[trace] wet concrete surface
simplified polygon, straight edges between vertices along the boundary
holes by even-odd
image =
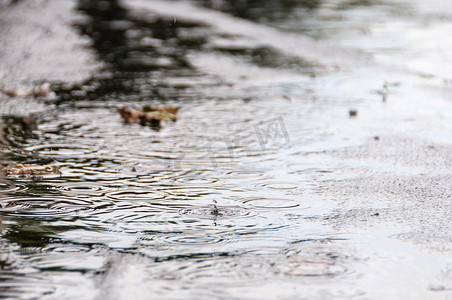
[[[359,23],[337,34],[332,24],[321,35],[295,31],[275,15],[261,19],[262,9],[273,10],[245,1],[258,12],[249,15],[227,1],[129,1],[111,15],[85,1],[77,3],[61,1],[21,2],[0,8],[1,87],[51,82],[58,95],[57,102],[0,95],[1,114],[36,115],[42,125],[33,135],[20,135],[14,125],[6,126],[3,163],[57,161],[68,170],[63,177],[37,179],[3,179],[1,261],[6,265],[2,293],[17,298],[104,298],[209,299],[448,299],[452,297],[451,146],[451,90],[445,69],[452,61],[445,51],[441,67],[435,68],[435,51],[422,48],[423,60],[410,53],[409,33],[424,38],[416,26],[392,33],[405,41],[408,48],[380,50],[393,45],[392,40],[382,45],[378,37],[396,22],[390,16],[407,3],[366,1],[362,4],[307,1],[313,6],[294,5],[313,29],[326,19],[335,24]],[[140,105],[149,103],[182,105],[182,119],[158,132],[121,124],[115,109],[124,104]],[[426,21],[434,30],[439,19],[447,30],[451,24],[441,11],[423,8],[425,4],[418,0],[406,14],[395,14],[406,23]],[[251,132],[269,120],[282,120],[289,138],[283,136],[262,148]],[[380,19],[375,23],[362,22],[359,15],[374,12]],[[357,116],[349,117],[349,109],[357,110]],[[446,31],[433,31],[440,37],[447,35]],[[174,163],[178,168],[160,170]],[[215,150],[202,156],[207,147]],[[224,140],[234,147],[223,147]]]

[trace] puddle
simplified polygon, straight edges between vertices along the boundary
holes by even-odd
[[[341,232],[334,226],[332,214],[351,194],[332,199],[323,191],[328,182],[358,176],[349,170],[370,168],[391,172],[398,167],[390,163],[359,162],[359,157],[346,161],[336,157],[338,151],[366,144],[371,139],[377,147],[384,135],[400,132],[418,133],[412,122],[420,113],[425,119],[424,135],[447,139],[451,134],[437,132],[437,123],[452,116],[444,66],[450,66],[452,59],[446,52],[450,43],[449,18],[434,18],[419,6],[401,1],[266,1],[194,0],[180,1],[132,0],[121,6],[115,1],[78,1],[78,13],[82,15],[74,26],[106,66],[88,80],[73,86],[51,82],[57,98],[47,111],[34,114],[38,127],[30,132],[13,123],[4,124],[4,164],[22,163],[49,164],[53,162],[64,167],[64,174],[52,177],[6,178],[0,182],[0,219],[3,233],[0,242],[0,295],[25,299],[128,299],[296,299],[371,298],[375,295],[396,298],[399,283],[406,292],[429,266],[412,266],[415,257],[406,254],[403,268],[389,255],[400,248],[387,236],[368,250],[361,240],[383,234],[376,230],[370,233]],[[122,122],[117,110],[122,107],[144,107],[181,106],[177,121],[164,123],[159,129]],[[422,295],[450,293],[450,271],[440,263],[442,256],[435,257],[435,269],[444,274],[444,280],[423,280]],[[380,293],[379,275],[384,276],[388,293]],[[431,45],[440,45],[441,64]],[[358,111],[354,119],[349,116],[350,109]],[[386,87],[387,95],[383,103],[381,91]],[[382,211],[368,219],[384,217]]]

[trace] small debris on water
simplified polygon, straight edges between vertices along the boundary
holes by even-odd
[[[349,112],[349,116],[352,117],[356,117],[358,115],[358,111],[354,109],[350,109]]]
[[[380,140],[379,136],[374,136],[373,139],[377,141]]]

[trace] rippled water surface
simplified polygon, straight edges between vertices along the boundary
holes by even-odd
[[[62,174],[36,177],[7,177],[0,182],[2,224],[0,290],[2,296],[32,299],[293,299],[371,298],[375,295],[395,297],[397,288],[389,286],[386,295],[367,282],[356,284],[364,275],[369,252],[359,250],[366,237],[336,230],[327,222],[336,203],[322,197],[323,182],[337,178],[347,163],[321,154],[326,151],[361,145],[378,135],[369,124],[390,120],[396,116],[409,119],[416,112],[442,110],[444,117],[451,116],[447,68],[452,62],[450,51],[452,23],[449,12],[429,10],[426,1],[227,1],[125,1],[120,7],[113,2],[79,1],[79,13],[85,16],[75,26],[80,33],[90,38],[99,59],[107,64],[104,70],[79,86],[51,83],[59,98],[47,111],[36,115],[40,129],[25,133],[13,122],[5,128],[7,142],[4,163],[54,163],[61,167]],[[131,107],[173,105],[181,106],[178,121],[164,124],[160,130],[122,122],[116,109],[125,105]],[[382,100],[383,92],[398,96],[403,110],[388,110]],[[349,117],[349,109],[358,109],[358,118]],[[420,94],[440,100],[433,105]],[[413,104],[409,110],[403,104],[408,98]],[[436,139],[434,128],[424,130]]]

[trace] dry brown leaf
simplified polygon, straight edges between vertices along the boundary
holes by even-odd
[[[61,174],[60,168],[58,166],[54,165],[48,165],[26,164],[13,164],[2,168],[1,171],[5,173],[7,175],[50,175]]]

